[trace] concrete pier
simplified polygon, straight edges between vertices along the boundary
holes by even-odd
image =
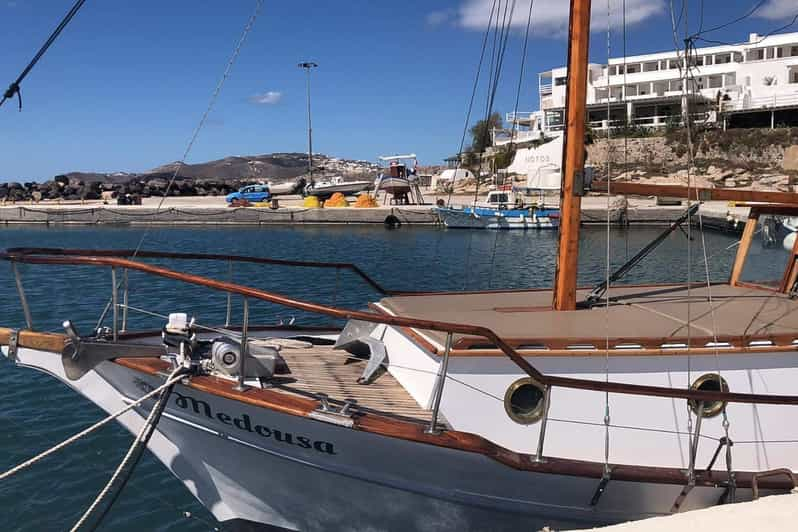
[[[299,206],[297,200],[282,201],[279,209],[247,207],[231,208],[226,206],[222,198],[198,197],[168,198],[159,208],[160,198],[150,198],[141,206],[126,206],[106,205],[101,202],[74,203],[70,204],[30,203],[0,206],[0,224],[70,224],[89,225],[98,224],[121,225],[259,225],[286,224],[383,224],[397,221],[403,225],[432,225],[440,223],[433,205],[387,206],[372,208],[306,208]],[[685,201],[680,205],[656,205],[654,198],[633,198],[615,197],[587,196],[582,201],[582,223],[588,225],[593,224],[604,225],[608,218],[613,225],[666,225],[681,215],[687,207]],[[722,231],[739,232],[747,216],[747,208],[730,207],[726,202],[706,202],[700,207],[705,227]],[[473,198],[452,198],[453,204],[468,204]]]

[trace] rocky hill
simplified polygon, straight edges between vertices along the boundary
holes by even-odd
[[[55,199],[99,199],[105,191],[112,195],[127,194],[137,194],[144,197],[163,194],[169,182],[177,171],[175,183],[169,191],[169,195],[224,195],[246,184],[264,181],[278,183],[305,176],[307,172],[307,155],[300,153],[274,153],[262,155],[226,157],[222,159],[202,163],[184,164],[172,162],[142,173],[114,172],[110,173],[73,172],[57,175],[52,179],[41,183],[31,182],[24,183],[14,182],[0,183],[0,200]],[[342,159],[317,153],[314,157],[314,177],[320,178],[341,175],[347,180],[367,179],[375,177],[380,168],[377,164],[366,161]]]

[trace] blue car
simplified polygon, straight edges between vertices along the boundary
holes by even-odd
[[[268,200],[271,196],[268,185],[249,185],[227,195],[226,200],[229,204],[236,200],[246,200],[250,202],[260,202]]]

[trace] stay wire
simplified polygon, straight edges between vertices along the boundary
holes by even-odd
[[[493,37],[493,41],[490,54],[490,62],[488,68],[488,80],[487,84],[488,96],[486,97],[484,115],[484,125],[481,138],[479,140],[480,147],[484,149],[479,152],[478,170],[476,176],[475,189],[473,203],[473,207],[476,207],[478,197],[482,165],[482,154],[487,143],[488,131],[488,127],[490,124],[490,89],[494,83],[496,63],[497,63],[499,26],[503,26],[507,11],[507,3],[510,0],[505,0],[502,23],[499,22],[499,14],[502,10],[502,0],[498,0],[498,4],[496,10],[495,22],[492,29]]]
[[[220,94],[223,87],[230,74],[243,46],[257,19],[262,7],[264,0],[256,0],[255,8],[246,25],[243,30],[241,35],[231,56],[228,61],[221,77],[218,82],[212,94],[208,104],[192,134],[180,160],[156,208],[155,215],[159,212],[187,159]],[[141,237],[130,259],[134,259],[140,250],[149,233],[149,228],[147,228]]]
[[[61,33],[82,7],[86,0],[77,0],[70,10],[64,17],[59,24],[38,51],[33,58],[23,70],[14,82],[11,83],[0,101],[0,107],[4,104],[6,100],[13,98],[16,95],[18,99],[20,112],[22,108],[21,84],[28,74],[55,41]]]
[[[607,188],[606,197],[607,201],[606,216],[605,284],[606,288],[605,297],[605,354],[604,361],[605,383],[609,382],[610,321],[611,259],[611,232],[610,228],[611,218],[611,190],[612,174],[610,141],[611,137],[610,117],[611,113],[610,82],[610,71],[609,66],[611,55],[611,37],[612,33],[611,14],[611,0],[607,0],[607,83],[608,87],[607,96],[607,126],[606,130],[607,152],[606,170],[607,174]],[[603,420],[605,432],[604,451],[604,476],[606,477],[610,474],[609,461],[610,439],[610,415],[609,392],[605,390],[604,397],[604,416]],[[625,57],[624,58],[624,79],[626,74]],[[625,94],[626,85],[624,80],[623,90]]]
[[[529,8],[521,55],[521,61],[520,70],[516,93],[513,116],[514,117],[512,131],[511,129],[510,143],[511,149],[515,139],[518,123],[518,116],[517,116],[520,98],[525,72],[525,66],[527,55],[527,49],[532,17],[532,13],[534,5],[534,0],[531,0]]]
[[[699,27],[699,29],[694,36],[695,37],[705,34],[707,34],[724,29],[740,22],[754,15],[768,0],[761,0],[754,5],[749,11],[742,15],[722,24],[717,25],[703,31],[703,0],[701,1],[702,8],[702,23]]]
[[[765,40],[772,35],[787,29],[795,25],[798,20],[798,13],[796,13],[789,22],[781,26],[771,30],[767,33],[756,40],[745,44],[749,45],[756,45],[760,44]],[[706,43],[713,44],[732,46],[740,43],[734,43],[726,41],[714,39],[708,39],[699,35],[694,37],[695,40],[699,40]]]
[[[224,85],[229,76],[242,48],[260,13],[264,0],[256,0],[256,4],[253,12],[244,28],[231,56],[228,61],[221,77],[217,83],[207,106],[193,132],[180,160],[179,161],[155,210],[153,216],[159,213],[188,157],[219,96]],[[150,233],[150,227],[146,227],[139,240],[130,259],[134,260]],[[112,298],[109,299],[97,328],[101,325],[102,320],[112,304]],[[121,279],[114,288],[118,289],[121,284]]]
[[[623,0],[621,7],[623,14],[621,21],[623,25],[623,100],[624,106],[628,109],[626,98],[626,58],[627,54],[626,49],[626,0]],[[623,171],[627,178],[629,177],[629,135],[628,131],[623,137]],[[626,260],[629,260],[629,231],[625,230],[624,249]],[[609,97],[609,90],[607,90],[607,97]],[[606,118],[609,120],[609,116]]]
[[[488,127],[494,106],[495,96],[497,91],[510,32],[510,28],[517,0],[513,0],[508,12],[508,6],[511,0],[506,0],[500,33],[501,37],[498,42],[497,59],[495,66],[495,72],[491,77],[492,85],[489,85],[489,93],[486,107],[485,120],[485,126],[482,133],[483,136],[482,141],[484,147],[487,143],[489,132]],[[480,180],[478,175],[476,183],[474,201],[475,206],[479,190]],[[497,17],[496,23],[498,29],[499,23]],[[481,170],[481,156],[480,158],[480,172]]]
[[[489,36],[497,0],[493,0],[493,4],[491,10],[487,27],[483,36],[480,55],[470,97],[460,143],[457,155],[457,162],[447,200],[447,206],[451,206],[451,199],[454,187],[454,182],[457,178],[458,173],[462,163],[462,155],[464,147],[472,112],[484,60],[485,53],[487,49],[487,41]]]

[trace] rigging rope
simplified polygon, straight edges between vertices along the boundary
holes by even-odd
[[[234,65],[246,40],[254,25],[263,5],[263,0],[256,0],[256,4],[253,12],[244,28],[233,52],[227,63],[222,75],[217,84],[211,96],[207,106],[192,134],[180,160],[172,176],[156,209],[155,214],[157,214],[167,197],[183,166],[190,153],[197,138],[215,104],[222,89],[231,72]],[[131,258],[134,259],[148,235],[149,228],[147,228],[138,243]]]
[[[7,100],[11,99],[16,95],[18,99],[18,107],[21,112],[22,108],[22,98],[20,85],[29,73],[42,57],[64,29],[81,8],[86,0],[77,0],[70,10],[64,17],[59,24],[18,77],[15,81],[11,83],[0,100],[0,107]]]
[[[518,124],[517,114],[524,75],[527,52],[528,41],[531,25],[533,5],[535,0],[531,0],[527,19],[522,48],[520,66],[520,70],[516,93],[513,116],[514,118],[510,136],[509,150],[512,151]],[[499,230],[494,236],[493,247],[491,257],[489,283],[489,288],[493,288],[493,277],[497,244],[499,236]]]
[[[79,432],[47,450],[42,452],[35,456],[0,474],[0,481],[10,477],[19,472],[31,466],[50,455],[64,448],[85,436],[91,433],[136,407],[148,399],[164,390],[179,380],[183,376],[181,375],[169,379],[162,385],[144,395],[136,401],[112,414],[91,426]]]
[[[611,40],[611,0],[607,0],[607,30],[606,35],[607,39],[607,125],[606,129],[607,151],[606,169],[607,173],[606,212],[606,239],[605,262],[605,307],[604,311],[605,325],[605,353],[604,362],[605,382],[609,382],[610,314],[611,264],[611,188],[612,174],[610,141],[611,137],[610,115],[611,117],[610,78]],[[603,480],[608,480],[610,472],[609,463],[610,433],[609,429],[611,420],[610,415],[609,392],[605,390],[604,397],[604,416],[603,420],[605,432],[604,451],[604,467]],[[623,93],[625,93],[626,85],[624,81]],[[624,78],[625,76],[625,63],[624,65]]]
[[[162,387],[161,393],[127,452],[109,480],[92,503],[69,531],[76,532],[87,522],[98,506],[110,491],[114,484],[120,476],[128,463],[132,464],[122,482],[109,503],[91,526],[91,530],[95,530],[100,524],[118,498],[128,481],[133,470],[137,464],[156,427],[165,408],[173,387],[189,370],[182,366],[178,366],[171,374],[167,380],[168,385]]]
[[[180,160],[178,161],[177,166],[155,210],[151,215],[155,216],[159,213],[187,158],[190,153],[218,98],[225,83],[229,76],[242,48],[260,13],[264,0],[256,0],[256,4],[253,12],[244,28],[231,56],[228,61],[221,77],[217,83],[206,108],[194,130]],[[131,260],[135,258],[149,235],[150,227],[146,227],[131,256]],[[109,298],[96,328],[99,328],[112,303],[112,298]],[[120,280],[114,289],[119,289],[121,282]]]
[[[517,133],[518,119],[517,115],[520,97],[525,71],[525,65],[527,54],[527,48],[532,18],[532,13],[534,5],[534,0],[531,0],[529,8],[521,55],[521,64],[518,81],[513,115],[514,119],[511,131],[510,144],[511,150]]]
[[[447,201],[447,206],[451,206],[451,199],[459,170],[462,164],[462,156],[471,115],[484,60],[484,56],[487,48],[487,42],[491,27],[497,0],[493,0],[488,23],[483,38],[480,55],[474,80],[460,143],[457,154],[457,161],[454,174],[448,196]]]
[[[492,68],[489,80],[488,89],[488,96],[486,104],[484,123],[481,142],[483,148],[487,146],[487,142],[490,132],[489,130],[490,120],[503,64],[504,57],[509,37],[510,29],[516,3],[516,0],[513,0],[508,14],[508,7],[510,4],[510,0],[505,0],[504,13],[500,27],[497,14],[494,35],[494,49],[491,55],[496,57],[495,66],[493,61],[490,63]],[[482,164],[482,154],[480,153],[478,172],[477,171],[474,199],[474,206],[476,206],[479,191],[480,179]],[[499,9],[501,9],[501,0],[499,0]]]

